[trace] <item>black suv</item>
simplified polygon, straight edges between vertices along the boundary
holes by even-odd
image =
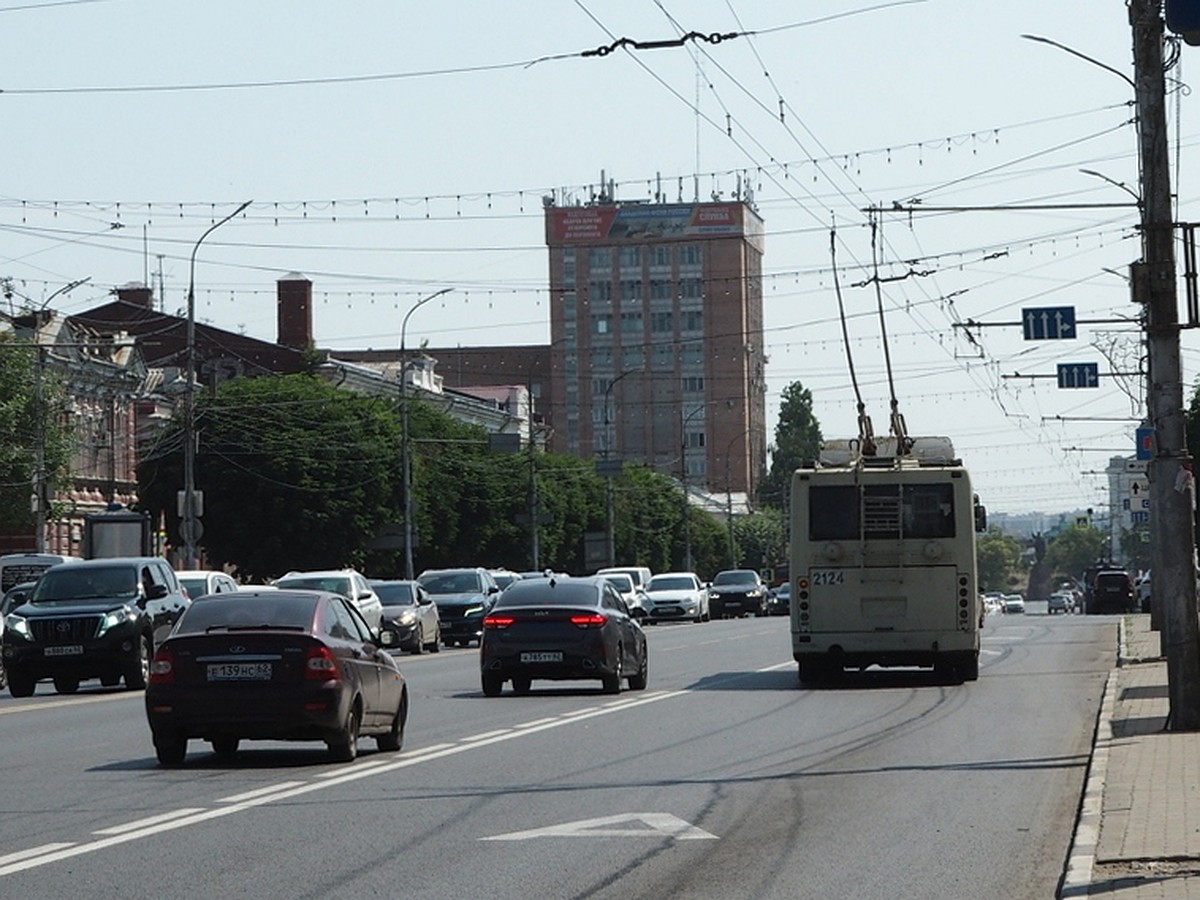
[[[766,601],[768,591],[757,571],[744,569],[719,571],[709,587],[710,618],[718,619],[730,616],[738,617],[748,614],[759,616],[767,614]]]
[[[483,619],[501,591],[490,572],[482,567],[426,570],[416,580],[433,598],[437,605],[443,643],[446,647],[456,644],[467,646],[471,641],[481,642],[483,631]]]
[[[92,560],[54,566],[42,574],[28,601],[8,612],[4,619],[3,658],[11,695],[15,697],[31,696],[39,679],[52,678],[58,693],[74,693],[83,679],[98,677],[104,686],[114,686],[123,678],[128,689],[144,689],[155,647],[165,638],[189,602],[167,560],[156,557],[133,557]]]

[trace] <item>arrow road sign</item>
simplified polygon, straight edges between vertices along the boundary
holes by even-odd
[[[627,838],[641,837],[668,838],[676,840],[716,840],[716,836],[671,814],[663,813],[631,813],[584,820],[481,838],[485,841],[519,841],[550,837],[583,837],[587,838],[604,837]]]
[[[1061,307],[1048,307],[1026,308],[1022,310],[1022,321],[1025,340],[1045,340],[1074,339],[1076,335],[1075,311],[1073,306],[1063,306]]]
[[[1057,380],[1059,388],[1097,388],[1099,378],[1098,363],[1065,363],[1057,365]]]

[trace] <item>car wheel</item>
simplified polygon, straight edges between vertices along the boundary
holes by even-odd
[[[425,648],[424,634],[421,626],[419,626],[415,636],[415,640],[410,652],[414,655],[419,655],[423,653]]]
[[[344,725],[342,729],[335,738],[327,742],[330,757],[334,762],[351,762],[357,757],[360,722],[360,716],[358,707],[356,702],[351,707]]]
[[[8,686],[11,696],[15,698],[28,697],[34,694],[36,686],[36,679],[21,672],[6,672]]]
[[[187,745],[187,738],[177,733],[156,732],[153,737],[157,758],[160,764],[167,766],[178,766],[185,760]]]
[[[79,687],[80,681],[78,678],[70,676],[56,676],[54,679],[54,685],[57,692],[61,694],[72,694],[77,692]]]
[[[145,688],[147,683],[151,658],[150,639],[144,635],[139,640],[137,653],[124,674],[124,678],[127,689],[132,690],[141,690]]]
[[[637,673],[628,678],[629,689],[638,691],[646,689],[648,682],[648,651],[644,647],[639,669]]]
[[[2,663],[0,663],[0,690],[4,689],[7,684],[7,679],[6,672],[4,668]]]
[[[218,737],[211,740],[212,749],[217,756],[224,758],[232,757],[236,755],[240,742],[238,738],[234,737]]]
[[[401,701],[393,720],[391,727],[388,731],[376,737],[377,746],[380,751],[391,752],[399,751],[403,744],[404,732],[407,710],[407,694],[401,696]]]
[[[497,675],[489,673],[483,673],[481,677],[482,690],[485,696],[490,697],[496,697],[500,695],[503,687],[503,679]]]
[[[614,672],[602,676],[602,685],[604,693],[609,694],[620,694],[622,686],[622,666],[621,662],[623,654],[623,648],[618,646],[616,653]]]
[[[514,676],[512,679],[512,686],[514,693],[521,694],[528,694],[531,687],[531,677],[527,676]]]

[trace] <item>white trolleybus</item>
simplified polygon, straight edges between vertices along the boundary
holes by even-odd
[[[973,493],[967,471],[955,456],[949,438],[889,438],[879,439],[873,456],[860,453],[860,440],[826,442],[819,461],[796,470],[792,479],[790,573],[792,583],[791,632],[794,656],[802,682],[817,682],[837,676],[845,669],[864,669],[870,665],[933,667],[938,675],[954,682],[978,679],[981,611],[978,593],[975,532],[986,527],[985,514]]]

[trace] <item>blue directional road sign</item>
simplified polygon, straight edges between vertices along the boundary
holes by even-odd
[[[1098,363],[1060,363],[1057,367],[1057,379],[1059,388],[1094,388],[1098,387],[1099,378]]]
[[[1046,307],[1026,308],[1022,310],[1022,321],[1025,340],[1046,340],[1073,339],[1077,336],[1074,306],[1063,306],[1061,307]]]

